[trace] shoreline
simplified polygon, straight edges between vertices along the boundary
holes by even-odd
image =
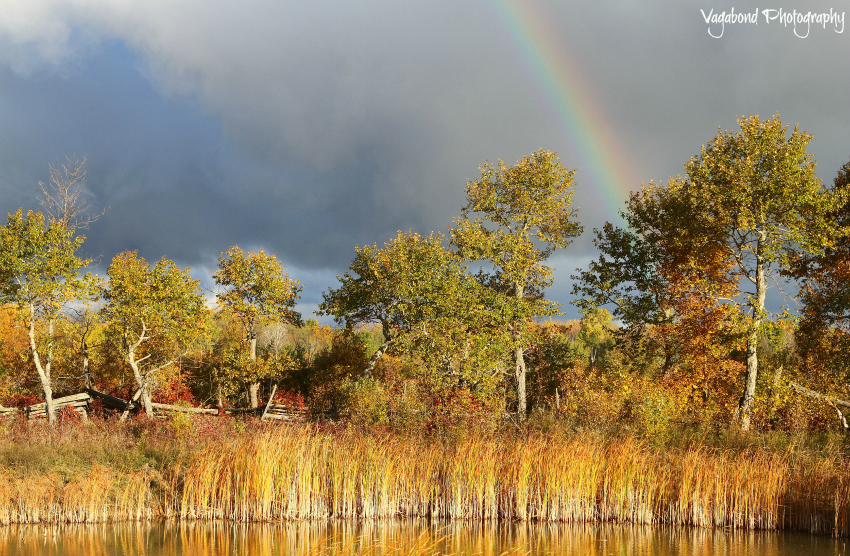
[[[791,447],[782,452],[761,448],[724,449],[697,443],[686,447],[655,446],[635,437],[605,439],[589,434],[559,435],[494,433],[450,441],[350,428],[334,430],[304,425],[267,427],[232,437],[216,437],[181,453],[181,440],[158,448],[153,435],[143,431],[135,446],[118,443],[116,449],[146,454],[150,461],[119,461],[114,453],[47,461],[39,467],[0,470],[0,523],[85,523],[161,519],[248,522],[339,519],[357,520],[418,518],[475,522],[609,523],[711,527],[739,530],[792,530],[843,537],[850,536],[850,479],[846,478],[847,457],[819,454]]]

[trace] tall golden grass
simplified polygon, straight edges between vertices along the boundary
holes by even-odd
[[[615,521],[624,523],[690,525],[748,530],[789,528],[842,535],[849,534],[847,461],[838,458],[803,461],[789,452],[778,454],[764,449],[726,450],[697,446],[681,450],[659,449],[633,438],[604,441],[592,436],[554,438],[537,435],[517,438],[500,435],[447,444],[391,435],[365,435],[352,431],[327,433],[307,428],[281,428],[235,442],[227,451],[198,453],[181,476],[182,492],[167,509],[170,515],[186,519],[225,519],[239,521],[328,518],[357,519],[420,517],[438,519],[567,522]]]
[[[58,471],[39,473],[16,474],[0,470],[0,524],[7,525],[11,523],[94,523],[108,521],[140,520],[152,518],[157,514],[147,472],[120,473],[102,465],[96,465],[84,474],[67,477]]]
[[[0,471],[0,523],[87,522],[163,517],[190,520],[274,521],[279,520],[421,518],[474,521],[603,522],[721,527],[735,530],[792,529],[844,536],[850,535],[850,483],[847,460],[839,456],[819,456],[790,449],[780,453],[763,448],[721,449],[698,445],[687,448],[656,447],[633,437],[604,440],[592,435],[562,436],[494,434],[447,442],[394,434],[365,433],[352,429],[331,432],[308,426],[283,426],[219,440],[154,473],[147,470],[121,472],[99,464],[83,475],[68,477],[57,472],[17,474]]]

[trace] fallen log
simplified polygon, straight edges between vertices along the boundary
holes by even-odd
[[[126,409],[127,403],[126,401],[121,399],[98,391],[91,388],[86,388],[83,390],[94,399],[100,400],[103,404],[105,406],[111,409],[117,409],[122,411]]]
[[[218,409],[202,408],[188,407],[171,405],[152,402],[152,408],[159,410],[195,414],[201,414],[218,415]]]
[[[234,408],[225,410],[225,415],[257,415],[262,413],[262,411],[266,408],[262,407],[256,408]]]
[[[69,407],[86,419],[91,400],[99,400],[105,407],[118,410],[123,412],[122,419],[126,417],[129,412],[139,407],[135,402],[139,399],[141,391],[137,389],[134,393],[133,399],[129,402],[88,387],[81,393],[54,399],[55,409],[60,410],[65,407]],[[237,408],[225,410],[224,415],[258,415],[261,419],[271,419],[289,421],[304,421],[308,413],[307,410],[286,405],[273,403],[276,387],[267,403],[263,407],[253,408]],[[219,415],[219,409],[178,406],[152,402],[152,406],[159,413],[177,413]],[[0,407],[0,417],[11,416],[21,411],[30,418],[44,418],[46,414],[45,402],[41,402],[21,409],[14,407]]]
[[[63,403],[55,405],[55,409],[58,410],[64,407],[87,407],[89,404],[85,401],[73,401],[71,402]],[[40,403],[35,405],[26,407],[25,410],[30,412],[39,411],[43,411],[46,409],[44,403]]]
[[[268,413],[294,413],[303,414],[307,413],[307,409],[301,409],[283,404],[271,404],[268,409]]]
[[[302,421],[306,420],[306,412],[292,411],[285,409],[278,409],[270,408],[268,412],[264,415],[264,419],[270,419],[286,421]]]
[[[832,407],[836,412],[843,429],[846,432],[850,432],[850,426],[842,411],[837,407],[840,406],[850,409],[850,402],[834,397],[823,394],[805,387],[793,381],[789,381],[789,386],[795,391],[801,394],[817,399],[826,403]]]
[[[270,419],[279,421],[294,422],[302,422],[306,419],[303,415],[299,414],[267,414],[263,419]]]
[[[848,408],[850,408],[850,402],[837,398],[823,394],[805,387],[793,381],[788,381],[791,388],[798,392],[807,396],[815,398],[825,402]]]
[[[275,384],[272,391],[261,417],[261,421],[265,419],[269,410],[269,409],[272,404],[272,402],[277,390],[277,385]]]

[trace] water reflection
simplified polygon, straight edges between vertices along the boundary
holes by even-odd
[[[493,556],[518,548],[517,554],[578,556],[659,556],[663,555],[718,556],[748,555],[753,556],[844,556],[847,541],[794,533],[742,532],[701,529],[682,529],[606,524],[567,525],[561,524],[466,524],[462,523],[436,524],[419,521],[306,523],[236,524],[224,522],[175,523],[171,522],[46,526],[0,526],[0,556],[222,556],[226,555],[289,556],[328,554],[359,554],[370,546],[375,554],[406,554],[411,547],[435,544],[439,553]]]

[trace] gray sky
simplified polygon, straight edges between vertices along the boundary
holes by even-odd
[[[814,136],[810,149],[817,158],[820,179],[830,181],[850,156],[850,30],[813,24],[806,38],[795,36],[778,18],[769,23],[706,24],[704,15],[769,9],[844,13],[842,2],[772,3],[659,0],[285,1],[280,0],[0,0],[0,210],[37,209],[38,182],[48,180],[48,164],[69,155],[87,156],[88,185],[94,204],[110,210],[90,229],[84,249],[102,259],[103,268],[118,251],[136,249],[152,262],[164,256],[191,267],[207,283],[220,253],[233,244],[277,255],[305,288],[300,307],[306,318],[354,255],[354,245],[388,241],[398,230],[445,231],[464,203],[466,180],[478,176],[477,165],[500,158],[508,162],[543,147],[558,152],[566,165],[577,168],[575,202],[587,233],[553,261],[558,269],[552,297],[568,303],[569,276],[594,256],[590,231],[610,218],[641,181],[663,180],[682,171],[682,165],[718,132],[734,128],[737,116],[776,114]],[[806,24],[797,24],[796,35],[806,35]],[[616,175],[616,183],[598,177]]]

